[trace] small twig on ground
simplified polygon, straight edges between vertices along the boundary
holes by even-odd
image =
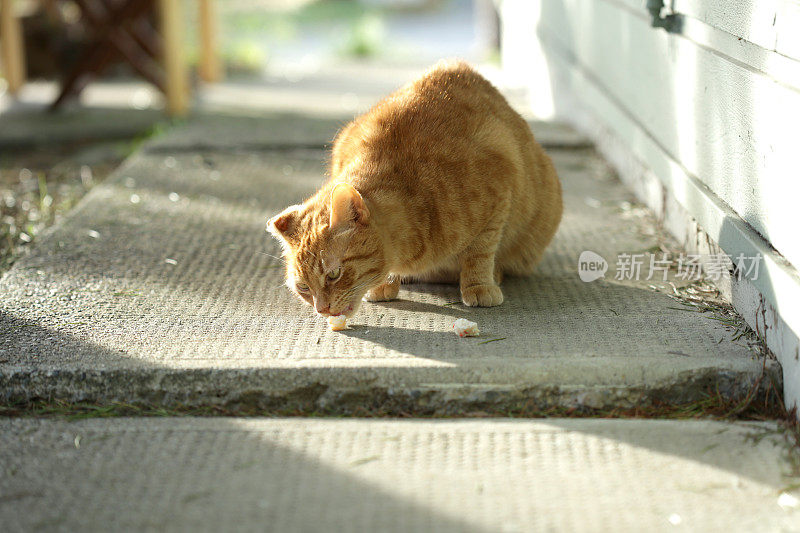
[[[478,344],[486,344],[492,342],[499,341],[507,339],[507,337],[502,337],[498,338],[495,338],[482,341],[477,343]]]

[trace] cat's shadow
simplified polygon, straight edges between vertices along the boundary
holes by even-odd
[[[391,350],[426,358],[440,359],[436,354],[446,354],[450,357],[456,356],[474,355],[474,343],[486,339],[486,336],[465,340],[453,334],[452,330],[431,330],[383,324],[377,325],[352,324],[348,329],[339,332],[347,337],[379,345]],[[448,317],[450,322],[460,318],[475,320],[480,312],[466,306],[454,295],[450,304],[436,304],[404,299],[402,294],[395,300],[365,303],[366,306],[377,306],[371,312],[379,312],[380,308],[395,310],[409,315],[434,314]],[[430,291],[437,293],[441,296],[441,291]]]
[[[395,299],[387,301],[365,302],[365,305],[374,305],[395,310],[420,313],[433,313],[460,318],[470,318],[470,308],[464,305],[461,300],[458,285],[446,283],[403,283],[400,295]],[[438,296],[449,301],[445,304],[435,304],[406,299],[403,292],[413,293],[423,293]]]
[[[460,301],[442,305],[432,304],[399,298],[397,299],[388,301],[368,302],[363,305],[373,305],[390,309],[418,313],[434,313],[449,316],[454,316],[457,318],[468,318],[470,315],[469,308],[463,305]]]
[[[355,325],[338,333],[355,340],[380,346],[393,352],[431,360],[447,360],[480,355],[484,356],[488,354],[500,353],[504,347],[491,344],[478,347],[478,343],[485,342],[486,336],[463,338],[456,336],[452,331],[412,329],[406,327]]]

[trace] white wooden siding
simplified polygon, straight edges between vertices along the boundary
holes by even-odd
[[[800,0],[785,0],[777,17],[777,38],[776,49],[780,54],[800,60]]]
[[[679,35],[652,27],[643,0],[498,0],[501,9],[504,66],[512,80],[530,89],[532,109],[545,117],[566,117],[592,138],[640,198],[663,217],[666,227],[693,250],[708,237],[730,256],[763,254],[762,270],[757,280],[732,282],[731,298],[750,325],[757,329],[783,365],[785,404],[800,406],[800,210],[797,206],[800,196],[800,0],[742,0],[733,3],[708,0],[677,0],[666,2],[684,17]]]
[[[675,0],[671,5],[675,12],[697,19],[713,27],[749,41],[769,50],[775,50],[777,39],[777,30],[776,21],[780,10],[785,2],[781,0],[698,1],[694,0]]]
[[[702,182],[795,265],[800,265],[800,213],[795,206],[800,193],[800,92],[747,65],[714,50],[707,49],[688,39],[651,27],[643,9],[638,12],[623,8],[618,2],[602,0],[542,0],[539,32],[545,38],[568,52],[625,111],[643,126],[669,154]]]

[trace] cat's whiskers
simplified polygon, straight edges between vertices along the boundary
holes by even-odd
[[[304,251],[302,252],[311,256],[315,259],[319,260],[319,259],[315,253],[310,250],[306,248],[306,249],[302,250]]]
[[[374,276],[361,283],[355,285],[347,290],[346,294],[346,298],[349,299],[356,295],[357,292],[366,287],[368,291],[368,289],[376,285],[383,279],[383,275],[377,275],[379,276]]]
[[[369,278],[365,281],[350,288],[349,291],[355,291],[371,284],[378,282],[384,276],[374,276],[370,278]]]
[[[260,251],[257,250],[256,253],[264,255],[278,260],[285,264],[286,264],[286,260],[284,258],[270,254]]]

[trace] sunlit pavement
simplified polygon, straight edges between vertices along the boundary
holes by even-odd
[[[587,419],[428,421],[196,418],[150,419],[67,421],[50,420],[0,420],[0,511],[5,531],[39,530],[50,531],[459,531],[797,531],[800,517],[797,498],[785,492],[785,442],[769,424]]]
[[[336,333],[284,287],[279,245],[264,232],[265,219],[310,195],[324,179],[325,145],[344,121],[305,114],[237,115],[202,114],[141,147],[112,177],[89,193],[68,219],[50,231],[1,281],[0,322],[6,331],[0,342],[0,380],[9,399],[64,397],[114,401],[154,401],[170,404],[227,404],[245,397],[252,403],[296,402],[299,408],[355,413],[362,404],[399,410],[456,413],[469,407],[500,410],[521,405],[611,407],[639,405],[652,399],[688,401],[704,399],[710,382],[728,398],[746,394],[766,369],[768,376],[779,381],[778,367],[732,339],[737,333],[710,315],[687,311],[666,293],[653,290],[655,280],[617,282],[612,276],[585,283],[577,275],[580,253],[591,250],[613,265],[618,254],[650,249],[658,243],[647,213],[622,209],[631,198],[600,159],[569,129],[555,124],[533,123],[537,136],[550,150],[564,185],[566,213],[557,237],[534,276],[505,281],[506,302],[498,308],[474,309],[460,305],[457,287],[445,285],[404,286],[397,301],[364,305],[346,332]],[[451,333],[456,318],[467,318],[478,323],[483,337],[462,339]]]
[[[734,339],[736,334],[710,315],[684,310],[659,280],[579,279],[578,257],[592,250],[613,266],[619,254],[653,249],[659,242],[650,216],[629,203],[633,200],[581,136],[558,124],[532,123],[535,135],[550,151],[564,184],[566,212],[562,227],[535,276],[504,282],[505,304],[492,310],[462,307],[456,286],[413,285],[402,288],[398,302],[365,304],[346,332],[335,333],[285,289],[278,247],[263,231],[266,218],[311,194],[324,178],[326,146],[346,120],[384,91],[376,85],[373,94],[336,95],[342,108],[322,113],[301,101],[269,108],[270,98],[245,87],[221,87],[203,95],[206,106],[199,114],[147,143],[106,182],[92,190],[69,217],[45,235],[0,281],[0,389],[6,402],[44,398],[96,402],[142,402],[175,408],[195,406],[247,407],[277,412],[351,414],[500,414],[522,409],[631,407],[657,401],[688,402],[704,398],[712,384],[726,398],[742,397],[757,383],[780,382],[779,368]],[[612,530],[671,529],[791,530],[798,522],[797,501],[781,494],[789,469],[780,433],[760,441],[773,427],[703,422],[578,420],[446,422],[194,420],[133,420],[80,422],[5,420],[2,432],[0,514],[21,529],[127,528],[223,529],[228,520],[247,529],[306,530],[331,525],[333,530]],[[461,340],[450,329],[458,317],[478,322],[483,336]],[[305,90],[323,92],[310,77]]]

